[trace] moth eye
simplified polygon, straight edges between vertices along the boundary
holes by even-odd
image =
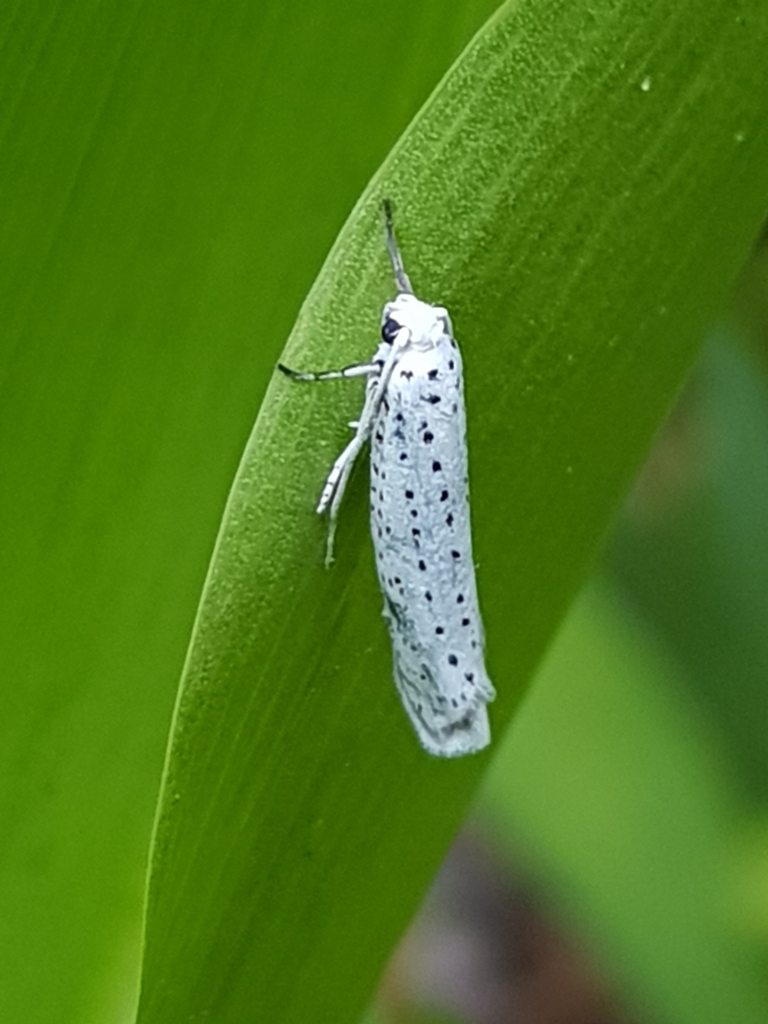
[[[382,340],[388,344],[393,344],[394,341],[397,334],[400,330],[401,326],[398,322],[391,318],[387,318],[387,319],[382,326],[381,331]]]

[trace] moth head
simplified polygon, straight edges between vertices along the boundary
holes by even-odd
[[[452,336],[452,329],[448,313],[443,307],[433,306],[416,298],[413,294],[401,293],[393,300],[385,305],[382,315],[381,337],[384,342],[390,345],[401,338],[401,332],[408,332],[404,342],[418,349],[431,349],[443,340]]]

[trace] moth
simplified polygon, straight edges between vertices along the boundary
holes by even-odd
[[[378,576],[384,600],[383,614],[392,640],[395,685],[423,749],[434,756],[455,757],[478,752],[491,742],[486,705],[496,696],[485,667],[483,626],[480,615],[472,551],[462,362],[447,309],[419,300],[412,289],[395,236],[391,203],[383,202],[387,246],[399,294],[384,306],[381,319],[381,341],[370,362],[324,372],[300,372],[278,364],[280,370],[296,381],[311,382],[366,377],[365,402],[351,440],[336,460],[323,486],[316,512],[329,514],[326,564],[331,564],[339,510],[354,462],[370,439],[370,522]]]

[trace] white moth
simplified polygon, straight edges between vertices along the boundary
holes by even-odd
[[[422,746],[432,755],[452,757],[478,752],[491,742],[486,704],[496,696],[484,666],[483,637],[472,554],[468,491],[466,430],[461,361],[447,309],[420,301],[413,293],[394,235],[391,205],[383,202],[388,246],[399,294],[383,308],[380,344],[370,362],[321,373],[299,373],[279,364],[280,369],[297,381],[315,381],[366,376],[365,402],[351,441],[335,462],[324,485],[317,512],[330,511],[326,565],[331,563],[338,511],[355,458],[371,438],[371,526],[377,569],[384,598],[383,614],[392,636],[395,684]]]

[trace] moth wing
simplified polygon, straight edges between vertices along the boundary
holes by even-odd
[[[490,728],[486,707],[487,696],[483,693],[474,693],[460,704],[458,689],[450,677],[437,678],[433,653],[422,648],[418,632],[404,616],[402,610],[385,598],[384,617],[388,624],[393,646],[393,671],[396,688],[421,744],[432,756],[457,757],[483,750],[490,742]]]
[[[371,524],[379,579],[385,601],[384,612],[393,645],[394,677],[398,692],[422,745],[430,754],[448,757],[465,755],[483,749],[491,741],[486,705],[495,695],[484,666],[482,625],[478,604],[472,551],[467,473],[466,434],[460,354],[451,336],[446,336],[435,348],[407,350],[396,365],[372,433],[371,480]]]

